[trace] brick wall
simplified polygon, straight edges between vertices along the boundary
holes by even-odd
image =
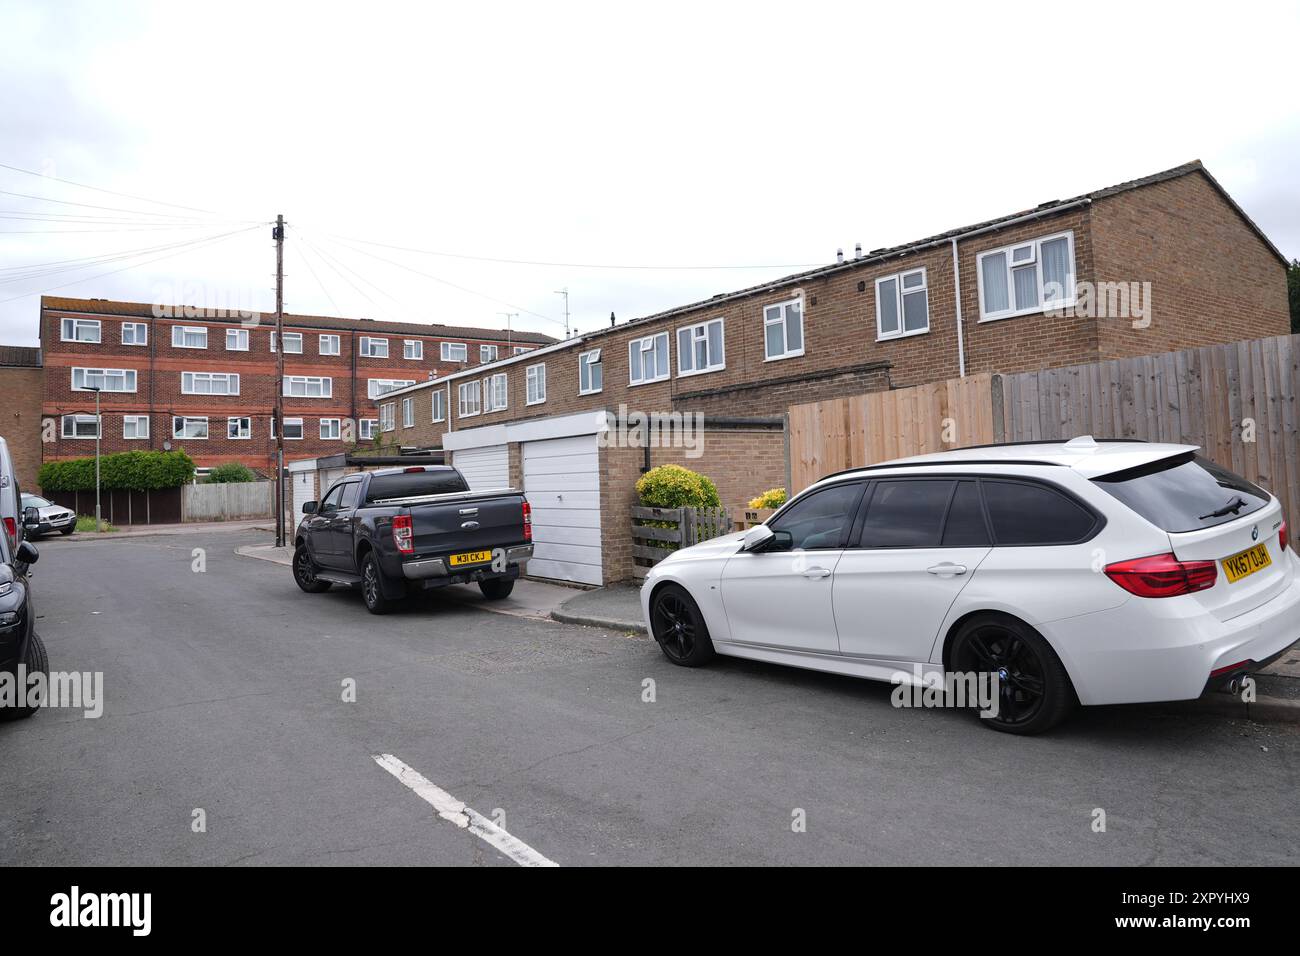
[[[36,479],[41,462],[41,400],[43,385],[43,368],[0,367],[0,396],[4,397],[0,405],[0,435],[5,438],[13,458],[20,488],[34,493],[38,488]]]

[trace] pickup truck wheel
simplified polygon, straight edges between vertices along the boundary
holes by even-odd
[[[510,595],[515,583],[514,579],[501,579],[487,579],[479,582],[479,587],[485,598],[489,600],[502,600]]]
[[[302,591],[309,593],[322,593],[330,588],[330,583],[317,579],[317,569],[308,552],[305,545],[299,545],[293,554],[293,572],[295,580]]]
[[[384,596],[382,584],[382,573],[374,552],[369,550],[363,559],[362,574],[362,594],[367,610],[373,614],[386,614],[391,608],[393,602]]]
[[[26,653],[23,659],[28,677],[38,672],[48,677],[48,659],[46,649],[43,642],[37,634],[33,632],[30,639]],[[6,720],[26,718],[32,716],[45,700],[30,706],[6,708],[0,710],[0,720]]]

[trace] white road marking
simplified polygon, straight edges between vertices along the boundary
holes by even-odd
[[[494,847],[521,866],[540,867],[555,867],[559,865],[440,788],[391,753],[372,756],[378,764],[433,807],[441,818],[473,834]]]

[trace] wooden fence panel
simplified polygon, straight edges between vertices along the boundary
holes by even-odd
[[[274,516],[274,499],[273,482],[267,481],[252,482],[201,484],[185,485],[182,490],[182,520],[187,522],[196,521],[215,521],[270,517]]]

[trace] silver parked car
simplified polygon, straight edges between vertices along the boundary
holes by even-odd
[[[74,533],[76,525],[76,513],[35,494],[21,493],[22,512],[24,516],[24,530],[29,537],[36,537],[57,532],[65,536]],[[37,520],[32,523],[30,509],[35,509]]]

